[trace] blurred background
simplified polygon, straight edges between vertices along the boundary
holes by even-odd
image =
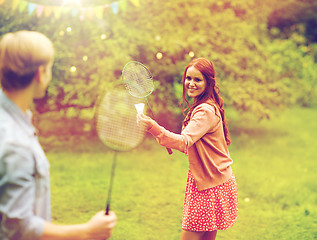
[[[39,130],[40,141],[47,153],[51,166],[52,198],[53,221],[60,223],[73,223],[87,221],[94,212],[103,208],[113,155],[98,140],[94,123],[95,108],[99,97],[121,81],[121,73],[126,63],[133,60],[141,62],[149,68],[154,77],[155,90],[148,98],[157,121],[167,129],[179,134],[183,118],[179,103],[182,93],[181,77],[186,66],[194,57],[206,57],[214,62],[221,94],[224,99],[232,140],[229,150],[234,161],[233,168],[238,183],[239,199],[239,219],[232,229],[219,233],[219,239],[264,240],[317,239],[317,180],[316,149],[317,125],[317,0],[190,0],[0,0],[0,37],[5,33],[24,29],[40,31],[53,41],[56,51],[52,80],[46,98],[36,101],[33,107],[34,123]],[[119,154],[111,206],[120,219],[114,234],[113,240],[165,240],[180,239],[182,205],[188,167],[187,157],[176,151],[171,156],[148,135],[145,141],[134,151]]]
[[[197,57],[205,57],[214,61],[221,92],[225,100],[225,105],[236,110],[241,114],[248,112],[259,120],[272,118],[272,109],[282,109],[294,106],[309,107],[316,106],[317,60],[317,2],[312,0],[286,0],[282,1],[262,0],[237,0],[233,1],[199,0],[186,1],[180,0],[167,1],[163,0],[24,0],[0,0],[0,36],[8,32],[24,29],[40,31],[48,36],[54,43],[56,50],[56,58],[53,71],[53,79],[46,97],[36,103],[35,107],[38,117],[35,122],[45,140],[43,144],[52,146],[65,141],[70,142],[76,134],[76,139],[93,137],[94,131],[92,123],[96,99],[114,83],[121,80],[121,72],[125,64],[132,60],[140,61],[147,66],[154,75],[155,83],[155,92],[149,97],[159,122],[170,130],[179,131],[181,122],[183,118],[179,104],[182,92],[181,79],[184,69],[191,59]]]

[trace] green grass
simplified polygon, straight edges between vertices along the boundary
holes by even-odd
[[[317,131],[317,109],[294,109],[284,111],[274,117],[269,121],[258,122],[250,118],[241,118],[233,111],[228,111],[232,132],[232,144],[229,150],[234,161],[233,168],[238,183],[239,199],[239,213],[237,222],[232,228],[218,233],[218,239],[231,240],[239,239],[244,240],[306,240],[317,239],[317,168],[316,159],[317,151],[316,147]],[[170,240],[179,239],[180,235],[183,199],[188,167],[186,156],[181,153],[174,151],[173,155],[169,156],[164,148],[155,143],[154,139],[148,139],[143,146],[130,152],[119,153],[113,189],[111,209],[115,211],[118,217],[118,223],[112,239],[117,240]],[[51,164],[52,202],[52,208],[54,223],[80,223],[88,220],[97,211],[104,208],[108,190],[110,170],[114,153],[92,142],[91,146],[81,146],[72,151],[52,151],[47,154]]]

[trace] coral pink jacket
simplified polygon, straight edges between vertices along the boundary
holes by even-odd
[[[206,102],[199,105],[192,111],[189,122],[186,127],[183,127],[181,134],[176,134],[167,130],[153,121],[153,126],[148,130],[157,140],[161,145],[181,151],[188,155],[189,163],[189,168],[192,173],[197,185],[199,191],[211,188],[221,184],[228,180],[232,175],[232,170],[230,166],[233,162],[230,157],[224,135],[221,115],[219,109],[211,99]]]

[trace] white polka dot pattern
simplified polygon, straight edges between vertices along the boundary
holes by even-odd
[[[232,226],[235,222],[237,218],[238,206],[238,197],[236,181],[234,176],[224,183],[218,186],[202,191],[198,191],[198,190],[194,179],[189,169],[185,196],[183,214],[182,229],[189,231],[205,231],[224,230]]]

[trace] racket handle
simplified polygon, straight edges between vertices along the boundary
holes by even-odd
[[[111,204],[107,204],[105,215],[109,215],[110,205]]]
[[[173,152],[170,148],[166,148],[169,154],[171,155]]]

